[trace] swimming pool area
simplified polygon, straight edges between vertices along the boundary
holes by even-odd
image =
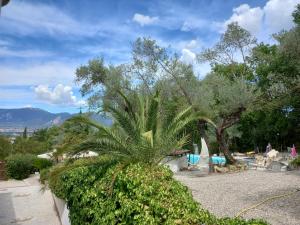
[[[201,156],[197,154],[187,154],[187,157],[189,164],[196,164],[201,160]],[[225,157],[215,156],[210,157],[212,158],[212,163],[215,164],[219,165],[220,164],[225,164],[226,162],[226,161]]]

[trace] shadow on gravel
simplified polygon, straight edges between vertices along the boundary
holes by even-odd
[[[248,196],[244,198],[245,202],[252,203],[245,207],[245,208],[255,204],[257,204],[269,198],[273,197],[287,194],[292,193],[291,195],[270,200],[257,207],[260,210],[272,212],[272,214],[283,215],[288,215],[288,216],[300,221],[300,191],[295,192],[298,189],[294,188],[289,188],[287,189],[278,189],[274,192],[273,193],[266,191],[263,192],[259,192],[255,194],[255,198]],[[251,214],[251,210],[250,209],[249,214]]]

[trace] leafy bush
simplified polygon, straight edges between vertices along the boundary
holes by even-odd
[[[239,219],[233,219],[227,218],[219,219],[205,210],[201,208],[199,204],[194,201],[189,190],[179,182],[174,180],[172,172],[167,168],[160,166],[150,166],[146,164],[131,164],[124,168],[121,164],[115,162],[110,160],[101,160],[91,165],[85,162],[77,162],[77,165],[69,166],[58,166],[51,171],[49,185],[52,190],[57,196],[66,200],[70,211],[70,218],[72,225],[91,224],[97,225],[106,224],[182,224],[231,225],[246,225],[251,224],[261,225],[267,223],[257,220],[246,221]]]
[[[52,166],[53,164],[51,160],[40,158],[36,158],[33,163],[33,166],[39,171],[43,170],[44,169]]]
[[[300,167],[300,156],[296,157],[298,158],[293,159],[290,163],[290,165],[291,165],[295,167]]]
[[[16,155],[12,155],[6,158],[6,171],[7,175],[9,178],[13,178],[19,180],[25,179],[25,178],[29,177],[29,175],[35,171],[35,168],[33,164],[36,158],[36,156],[29,154],[14,154]]]
[[[50,172],[50,167],[46,168],[45,168],[41,170],[40,171],[40,181],[42,184],[46,184],[44,183],[48,180]]]
[[[12,150],[12,145],[9,139],[6,137],[0,135],[0,160],[3,160],[11,154]]]

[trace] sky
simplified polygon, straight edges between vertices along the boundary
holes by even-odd
[[[74,113],[79,111],[79,107],[85,107],[86,101],[79,93],[80,85],[74,82],[76,68],[87,63],[91,59],[102,56],[107,64],[117,64],[131,62],[131,44],[139,37],[150,37],[156,40],[163,47],[170,47],[179,54],[182,61],[193,64],[198,77],[204,77],[210,69],[209,65],[197,63],[195,59],[197,53],[206,48],[212,47],[219,39],[227,24],[235,22],[246,29],[260,41],[268,43],[274,43],[270,35],[283,29],[290,29],[293,25],[291,14],[300,0],[179,0],[175,1],[165,0],[88,0],[11,0],[9,4],[2,8],[0,19],[0,108],[14,108],[31,107],[40,108],[53,112],[67,112]]]

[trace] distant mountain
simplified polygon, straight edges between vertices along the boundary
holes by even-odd
[[[47,111],[37,108],[20,108],[18,109],[0,109],[0,132],[21,132],[26,126],[30,131],[37,129],[48,127],[55,125],[60,125],[66,120],[75,115],[76,114],[64,113],[51,113]],[[93,113],[89,116],[93,119],[105,125],[110,125],[112,120]]]
[[[72,116],[72,114],[66,113],[51,113],[47,111],[37,108],[20,108],[18,109],[0,109],[0,128],[2,129],[9,128],[16,129],[20,128],[24,129],[24,127],[28,127],[30,129],[35,129],[47,127],[54,125],[58,125],[64,122],[64,121]]]

